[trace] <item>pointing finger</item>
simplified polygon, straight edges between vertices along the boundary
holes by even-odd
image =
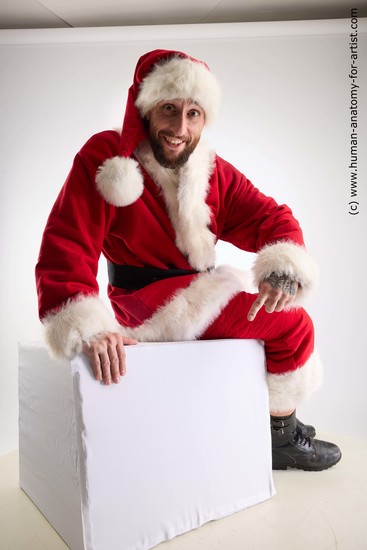
[[[267,296],[260,293],[254,302],[248,313],[247,318],[248,321],[253,321],[255,318],[258,312],[264,304],[267,298]]]

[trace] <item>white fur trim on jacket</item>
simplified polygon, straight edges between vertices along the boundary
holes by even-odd
[[[143,177],[140,171],[138,162],[131,158],[117,156],[106,160],[98,169],[95,180],[97,185],[97,189],[105,200],[109,203],[118,207],[127,206],[135,202],[143,193],[144,185]]]
[[[51,313],[43,320],[45,340],[52,355],[58,358],[69,359],[82,351],[83,341],[88,342],[92,337],[101,332],[121,332],[121,328],[113,315],[98,297],[94,296],[85,296],[81,295],[77,298],[72,300],[68,300],[64,306],[55,313]]]
[[[188,259],[191,266],[200,271],[204,271],[215,264],[215,237],[208,227],[210,223],[210,209],[206,202],[206,198],[209,187],[209,180],[213,169],[214,159],[214,154],[205,142],[200,141],[196,148],[182,168],[177,172],[162,167],[155,159],[149,143],[145,142],[139,145],[135,153],[138,158],[152,178],[161,189],[165,200],[169,216],[176,233],[176,244],[179,249]]]
[[[289,410],[296,409],[298,405],[307,400],[312,393],[319,388],[322,382],[323,371],[322,364],[317,351],[314,351],[306,363],[294,371],[283,374],[267,374],[267,378],[269,393],[270,413],[281,413]]]
[[[296,280],[299,284],[299,286],[296,297],[290,306],[297,306],[303,303],[308,294],[312,291],[318,280],[318,275],[316,263],[303,246],[297,244],[289,241],[280,241],[273,244],[267,245],[259,251],[253,267],[254,280],[256,287],[273,272],[279,275],[286,275]]]
[[[220,90],[218,82],[214,75],[207,69],[203,63],[193,61],[189,59],[176,56],[167,61],[163,61],[157,64],[149,74],[144,78],[140,87],[139,94],[135,104],[139,110],[140,114],[144,118],[151,109],[157,105],[160,101],[178,99],[190,99],[200,105],[205,110],[205,120],[207,124],[211,124],[214,120],[217,112],[220,100]]]
[[[174,341],[193,340],[201,336],[207,328],[219,315],[222,310],[235,295],[246,289],[246,274],[229,266],[221,266],[211,271],[198,275],[188,287],[181,290],[149,319],[135,329],[128,329],[127,335],[142,341]]]

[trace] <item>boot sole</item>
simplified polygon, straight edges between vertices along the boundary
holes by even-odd
[[[309,466],[307,465],[303,466],[295,464],[282,464],[274,465],[272,466],[272,470],[281,470],[294,469],[298,469],[306,471],[321,471],[326,470],[334,466],[341,460],[342,456],[341,454],[340,457],[335,461],[327,465],[323,466],[315,467],[317,466]]]

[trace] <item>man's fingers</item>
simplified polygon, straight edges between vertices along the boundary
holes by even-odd
[[[108,353],[110,364],[110,371],[112,379],[115,383],[119,383],[120,379],[120,357],[117,350],[117,347],[109,345],[108,348]]]
[[[122,341],[124,345],[134,345],[138,343],[138,341],[136,339],[128,337],[122,337]]]
[[[247,317],[248,321],[253,321],[255,318],[258,312],[264,304],[267,298],[265,294],[264,296],[261,292],[254,302],[248,313]]]
[[[126,358],[124,345],[134,345],[138,343],[136,339],[122,336],[117,333],[106,333],[95,336],[89,343],[83,343],[83,352],[90,358],[95,378],[99,381],[103,381],[107,386],[112,382],[117,383],[120,381],[120,377],[125,375],[126,371]]]
[[[292,297],[291,297],[287,294],[283,294],[283,295],[278,302],[276,306],[274,311],[278,312],[282,311],[287,303],[292,301]]]
[[[272,313],[277,310],[278,309],[276,309],[283,295],[282,291],[278,291],[274,289],[271,289],[265,302],[265,309],[267,313]]]
[[[289,300],[289,295],[283,293],[280,289],[276,289],[272,287],[267,283],[263,283],[260,287],[260,291],[249,312],[247,318],[250,322],[254,320],[259,310],[264,306],[267,313],[272,313],[275,311],[281,311]]]
[[[123,377],[126,373],[126,356],[124,348],[122,344],[121,344],[116,347],[117,352],[119,361],[119,374]],[[123,342],[127,345],[130,345],[126,342]]]
[[[110,365],[110,361],[107,349],[102,351],[99,354],[100,363],[102,372],[102,379],[104,383],[104,384],[108,385],[111,383],[112,379]]]
[[[98,353],[94,351],[90,357],[92,365],[93,372],[96,380],[98,381],[102,381],[102,372],[100,358]],[[83,351],[86,353],[86,350]]]

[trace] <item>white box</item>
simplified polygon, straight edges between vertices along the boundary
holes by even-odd
[[[127,347],[127,374],[118,385],[105,386],[94,380],[87,360],[82,354],[69,363],[52,360],[41,344],[21,344],[19,351],[20,445],[20,485],[72,550],[146,550],[165,540],[265,500],[273,495],[268,401],[263,348],[259,342],[252,340],[222,340],[138,345]]]

